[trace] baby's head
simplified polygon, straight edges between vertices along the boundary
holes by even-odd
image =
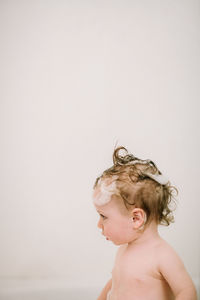
[[[118,147],[113,154],[113,166],[110,168],[104,171],[102,175],[96,179],[94,186],[94,195],[93,193],[94,204],[100,207],[105,205],[111,201],[113,197],[122,203],[125,209],[129,211],[135,208],[139,208],[143,210],[145,214],[145,227],[154,220],[157,224],[168,225],[175,220],[174,219],[170,206],[173,199],[173,192],[177,191],[161,173],[154,163],[150,160],[142,160],[135,157],[131,154],[123,147]],[[119,154],[121,150],[125,151],[124,155]]]

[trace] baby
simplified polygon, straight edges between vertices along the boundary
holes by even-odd
[[[102,234],[116,245],[120,246],[117,252],[111,278],[106,285],[99,296],[98,300],[189,300],[197,300],[195,287],[182,262],[174,250],[159,236],[158,229],[158,224],[169,225],[173,220],[172,209],[169,207],[173,200],[173,192],[176,190],[161,173],[153,162],[149,160],[141,160],[128,153],[124,147],[118,147],[113,154],[113,159],[114,165],[110,168],[104,171],[102,175],[96,179],[94,186],[93,199],[95,207],[100,216],[98,227],[102,230]],[[125,152],[123,156],[118,153],[123,150]]]

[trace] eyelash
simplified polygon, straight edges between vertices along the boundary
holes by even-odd
[[[104,215],[100,214],[100,218],[101,216],[103,219],[107,219],[106,218]]]

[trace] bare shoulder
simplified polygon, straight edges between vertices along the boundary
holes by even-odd
[[[169,257],[180,260],[179,256],[178,255],[171,245],[164,240],[165,239],[160,238],[160,239],[157,245],[156,250],[157,254],[156,252],[158,258],[162,261],[163,258],[164,260]]]
[[[171,271],[172,272],[176,270],[182,271],[186,272],[186,270],[183,262],[179,255],[173,247],[164,240],[162,238],[157,248],[157,256],[160,268],[162,269],[160,270],[166,269],[170,269]]]
[[[160,269],[161,273],[164,269],[169,269],[169,267],[172,271],[175,267],[175,269],[185,269],[184,265],[181,259],[177,253],[173,248],[173,247],[166,242],[166,241],[161,238],[156,248],[156,255]]]
[[[158,262],[159,272],[168,283],[172,290],[174,294],[174,295],[178,295],[180,293],[184,291],[185,292],[190,289],[191,293],[195,295],[195,290],[194,285],[190,276],[185,267],[183,262],[177,253],[165,240],[161,239],[156,249]],[[196,299],[194,295],[194,298],[190,298],[192,299]]]

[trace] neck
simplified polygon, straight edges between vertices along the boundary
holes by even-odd
[[[160,239],[160,237],[158,231],[158,226],[155,222],[151,222],[144,230],[145,231],[138,231],[138,232],[135,238],[129,243],[128,244],[129,246],[136,245],[140,245],[150,243],[156,240]]]

